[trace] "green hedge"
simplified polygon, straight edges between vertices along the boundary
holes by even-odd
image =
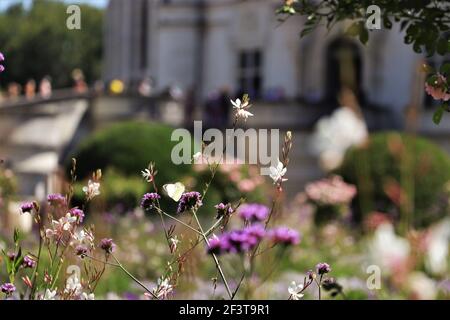
[[[340,175],[348,182],[356,185],[358,189],[358,194],[355,201],[356,220],[360,221],[363,215],[373,210],[390,213],[399,220],[402,211],[400,206],[411,212],[413,224],[418,227],[426,225],[446,215],[448,202],[444,192],[444,186],[450,179],[450,158],[446,152],[438,146],[424,138],[412,136],[395,132],[383,132],[371,135],[369,141],[366,145],[350,149],[347,153],[343,163],[336,173]],[[387,196],[386,186],[399,185],[407,198],[412,199],[409,207],[400,205]]]
[[[174,181],[180,177],[191,172],[191,165],[175,165],[171,160],[171,152],[173,147],[178,142],[172,142],[171,139],[173,128],[163,125],[154,123],[134,122],[127,122],[113,125],[96,133],[82,142],[73,155],[77,160],[77,175],[79,179],[83,179],[89,176],[94,170],[112,168],[118,173],[127,176],[139,176],[142,170],[148,166],[149,162],[154,162],[158,170],[157,181],[161,184]]]

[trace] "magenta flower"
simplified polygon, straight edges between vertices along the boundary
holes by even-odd
[[[113,252],[114,252],[116,246],[112,239],[105,238],[100,241],[100,248],[104,250],[105,252],[109,254]]]
[[[183,193],[183,194],[180,199],[177,211],[178,214],[200,207],[203,204],[201,194],[198,192],[195,191],[191,192]]]
[[[289,245],[296,245],[300,243],[300,233],[295,230],[285,227],[278,227],[271,230],[270,230],[268,235],[272,242],[276,244]]]
[[[21,203],[20,209],[22,214],[29,213],[31,214],[34,207],[34,204],[31,202],[26,202],[22,204]]]
[[[265,231],[263,226],[257,224],[245,228],[240,230],[234,230],[223,234],[218,237],[214,237],[209,240],[208,253],[220,254],[225,253],[237,253],[246,252],[254,249],[265,236]]]
[[[146,193],[143,197],[141,201],[141,207],[145,210],[150,210],[154,208],[157,203],[157,201],[161,198],[159,194],[155,193]]]
[[[246,204],[241,208],[239,212],[239,216],[244,220],[252,222],[261,222],[267,219],[267,218],[269,214],[269,208],[266,206],[259,204]]]
[[[1,291],[7,295],[11,295],[14,291],[15,293],[16,287],[12,284],[10,283],[6,283],[0,286]]]
[[[329,264],[327,263],[318,263],[316,266],[317,273],[320,275],[322,275],[331,272],[331,268]]]
[[[5,57],[4,57],[3,53],[0,52],[0,62],[4,61],[5,59]],[[5,67],[4,66],[0,64],[0,73],[2,73],[5,69]]]
[[[225,216],[225,217],[230,215],[233,213],[233,209],[231,206],[231,204],[227,204],[219,203],[219,204],[215,206],[217,213],[216,219],[220,219],[221,217]]]
[[[22,265],[25,268],[34,268],[36,265],[36,261],[28,255],[24,257]]]
[[[82,223],[84,220],[85,216],[84,212],[80,209],[76,208],[73,208],[69,210],[70,216],[73,217],[77,218],[77,223]]]
[[[57,205],[55,206],[61,205],[65,205],[66,203],[66,199],[63,195],[59,194],[51,194],[47,196],[47,201],[48,201],[50,205]]]
[[[88,250],[86,246],[82,245],[77,245],[75,249],[75,252],[77,256],[79,256],[83,257],[87,254]]]

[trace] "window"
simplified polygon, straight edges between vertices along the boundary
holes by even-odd
[[[242,94],[246,93],[250,95],[251,98],[258,98],[261,96],[262,86],[262,53],[258,50],[250,50],[248,51],[242,51],[239,56],[239,93]]]

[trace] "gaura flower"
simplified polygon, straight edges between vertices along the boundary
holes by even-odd
[[[88,294],[84,292],[83,292],[81,296],[82,300],[95,300],[95,294],[93,293]]]
[[[43,295],[42,300],[56,300],[57,290],[58,289],[53,290],[53,291],[49,289],[46,289],[44,296]]]
[[[278,158],[278,163],[276,167],[273,167],[273,166],[269,168],[270,172],[270,175],[269,175],[274,182],[274,184],[281,183],[288,180],[288,179],[283,178],[287,171],[287,169],[279,159]]]
[[[303,286],[302,284],[298,284],[294,281],[293,280],[288,288],[288,292],[293,300],[297,300],[301,299],[304,295],[305,294],[299,293],[303,288]]]
[[[71,275],[73,276],[68,277],[66,282],[66,286],[64,292],[72,296],[78,296],[81,294],[82,286],[77,276],[75,275]]]
[[[146,181],[150,183],[151,182],[153,181],[153,176],[150,171],[149,169],[144,169],[146,170],[141,171],[142,176]]]
[[[92,199],[96,196],[100,195],[100,184],[101,183],[90,180],[89,180],[87,186],[83,187],[82,191],[86,194],[87,200],[91,200]]]
[[[153,292],[158,299],[166,299],[171,292],[173,291],[173,287],[170,283],[168,278],[160,278],[159,280],[158,278],[158,283],[157,287],[153,290]]]
[[[244,100],[243,102],[239,99],[234,100],[236,101],[231,100],[232,105],[235,110],[235,116],[237,119],[241,118],[245,120],[246,121],[248,117],[252,116],[254,115],[245,109],[251,108],[248,100]]]

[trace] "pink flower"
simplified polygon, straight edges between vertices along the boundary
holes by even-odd
[[[450,100],[450,93],[448,93],[446,87],[445,88],[446,79],[443,75],[439,74],[437,74],[437,78],[434,83],[435,84],[431,85],[427,83],[425,83],[425,91],[430,95],[436,100],[442,100],[446,101]]]

